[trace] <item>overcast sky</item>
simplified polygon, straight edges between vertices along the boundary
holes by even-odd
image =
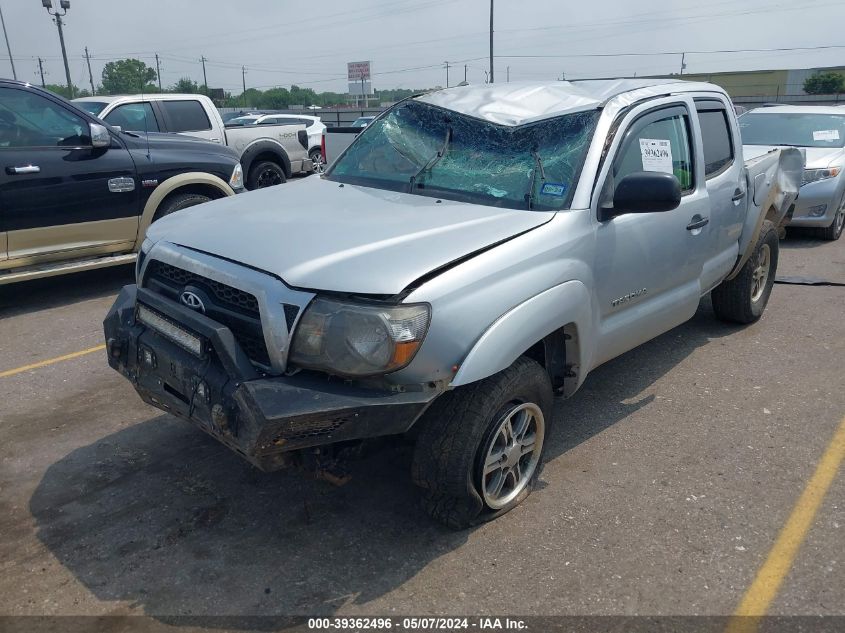
[[[73,82],[82,88],[90,85],[83,55],[86,45],[91,52],[95,83],[107,61],[133,56],[155,67],[155,52],[161,56],[162,83],[169,86],[184,75],[202,83],[201,55],[207,58],[208,85],[240,93],[242,64],[247,67],[247,87],[288,86],[293,83],[319,90],[346,91],[346,61],[373,60],[374,88],[420,88],[446,84],[445,59],[456,66],[450,70],[450,84],[462,80],[465,63],[470,83],[484,82],[488,51],[489,0],[313,0],[73,0],[64,28]],[[700,51],[686,55],[687,72],[751,69],[802,68],[845,64],[845,47],[805,51],[705,54],[701,51],[844,45],[845,3],[841,0],[601,0],[596,2],[555,0],[498,0],[495,13],[496,81],[504,81],[509,67],[511,80],[573,78],[678,72],[680,55],[614,56],[618,53],[661,53],[675,51]],[[38,0],[0,0],[19,79],[39,83],[36,58],[43,57],[48,83],[65,83],[57,30]],[[12,77],[6,50],[1,48],[0,76]],[[574,57],[574,55],[609,55],[605,57]]]

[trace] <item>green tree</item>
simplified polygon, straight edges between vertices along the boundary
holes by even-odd
[[[171,92],[186,94],[198,94],[201,92],[200,87],[197,82],[194,81],[187,77],[183,77],[176,82],[170,89]]]
[[[837,94],[845,92],[845,77],[841,73],[833,72],[824,72],[818,71],[804,81],[804,92],[808,94]]]
[[[317,96],[314,90],[309,88],[301,88],[296,85],[292,85],[290,89],[290,104],[295,105],[307,106],[315,104],[317,100]]]
[[[108,94],[134,93],[142,90],[149,84],[157,79],[156,71],[139,60],[131,58],[107,63],[102,71],[102,88]]]
[[[58,95],[68,99],[72,98],[66,85],[54,84],[47,84],[46,89]],[[90,96],[90,92],[82,89],[76,86],[74,86],[73,98],[88,96]]]
[[[266,109],[283,109],[287,108],[291,101],[291,96],[288,90],[284,88],[272,88],[262,93],[259,106]]]

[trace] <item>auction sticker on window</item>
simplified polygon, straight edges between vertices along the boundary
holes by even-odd
[[[819,131],[813,131],[813,141],[835,141],[840,140],[839,130],[823,130]]]
[[[643,170],[655,172],[673,173],[673,165],[671,145],[669,140],[653,139],[640,139],[640,147],[642,159]]]
[[[567,189],[567,185],[562,183],[555,183],[547,182],[543,184],[541,190],[541,194],[546,195],[561,197],[565,195]]]

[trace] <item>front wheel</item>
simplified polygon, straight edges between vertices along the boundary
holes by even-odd
[[[153,222],[177,211],[208,202],[212,199],[208,195],[193,193],[176,193],[165,199],[154,215]]]
[[[777,267],[779,250],[779,241],[777,232],[772,222],[764,221],[755,249],[738,274],[733,279],[724,281],[712,291],[711,298],[715,314],[720,320],[745,324],[753,323],[761,317],[769,299],[774,284]]]
[[[825,240],[832,241],[838,240],[842,234],[845,227],[845,198],[836,213],[830,226],[818,230],[819,237]]]
[[[261,161],[251,167],[247,181],[248,189],[253,190],[278,185],[286,182],[286,176],[283,167],[276,163],[269,161]]]
[[[522,357],[507,369],[477,383],[458,388],[441,396],[425,414],[415,448],[412,475],[415,484],[423,489],[423,506],[433,518],[455,529],[463,529],[480,522],[494,518],[514,508],[529,495],[539,474],[551,416],[553,390],[548,374],[536,361]]]

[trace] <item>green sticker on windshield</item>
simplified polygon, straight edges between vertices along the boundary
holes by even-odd
[[[549,182],[543,184],[541,191],[541,195],[547,195],[561,197],[565,195],[567,188],[567,184],[555,183],[547,183]]]

